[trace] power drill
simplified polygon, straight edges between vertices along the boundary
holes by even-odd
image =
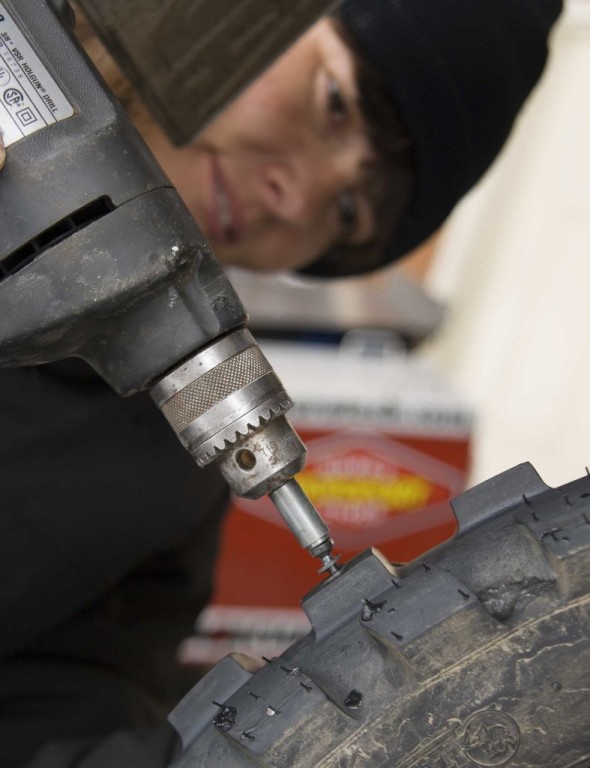
[[[322,571],[337,573],[329,530],[293,476],[304,466],[306,449],[284,415],[293,403],[248,330],[245,310],[190,213],[77,42],[74,33],[74,14],[66,0],[0,0],[0,127],[7,150],[7,162],[0,176],[0,367],[35,365],[73,356],[82,357],[123,397],[146,388],[199,466],[216,461],[234,493],[253,499],[268,494],[302,546],[322,561]],[[119,23],[128,9],[127,26],[139,29],[137,0],[110,2]],[[305,24],[325,10],[327,1],[306,2]],[[142,2],[142,8],[168,13],[183,2]],[[176,121],[176,138],[186,139],[194,129]],[[265,56],[269,59],[278,52],[266,40]],[[216,101],[203,97],[209,114]]]

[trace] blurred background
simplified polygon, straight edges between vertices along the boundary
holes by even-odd
[[[542,82],[525,109],[509,143],[489,175],[462,203],[446,226],[424,275],[425,290],[448,308],[445,319],[423,353],[472,401],[476,414],[472,446],[471,484],[522,461],[531,461],[547,483],[554,486],[578,477],[590,462],[590,410],[587,405],[590,382],[590,6],[589,0],[567,0],[565,13],[554,33],[550,62]]]
[[[273,330],[292,336],[301,330],[334,332],[346,328],[389,328],[410,345],[413,356],[429,362],[474,410],[470,485],[524,460],[532,461],[548,484],[558,484],[574,478],[590,461],[590,410],[587,405],[590,374],[590,0],[566,0],[564,13],[551,40],[552,54],[543,78],[521,114],[509,142],[489,173],[459,206],[438,235],[399,266],[372,277],[326,285],[277,278],[283,290],[267,291],[261,277],[235,276],[236,283],[251,314],[253,323],[263,334]]]

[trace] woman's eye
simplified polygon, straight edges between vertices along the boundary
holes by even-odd
[[[338,199],[338,210],[340,223],[348,234],[354,227],[357,221],[357,212],[355,202],[351,194],[347,193],[342,193]]]
[[[332,118],[340,121],[347,117],[348,111],[347,104],[339,83],[332,77],[328,77],[328,109],[329,113]]]

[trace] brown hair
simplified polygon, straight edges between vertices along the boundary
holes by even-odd
[[[77,4],[73,2],[76,18],[76,36],[113,93],[144,138],[155,121],[146,106],[142,102],[136,90],[120,69],[92,28],[86,17]]]

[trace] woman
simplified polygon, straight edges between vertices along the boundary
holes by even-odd
[[[548,33],[561,8],[561,0],[516,0],[435,3],[431,0],[395,3],[378,0],[346,0],[335,17],[320,21],[188,146],[176,149],[148,114],[87,28],[82,30],[87,47],[195,216],[223,264],[259,269],[295,269],[327,277],[368,272],[409,252],[437,229],[464,194],[477,182],[501,149],[522,104],[543,71]]]

